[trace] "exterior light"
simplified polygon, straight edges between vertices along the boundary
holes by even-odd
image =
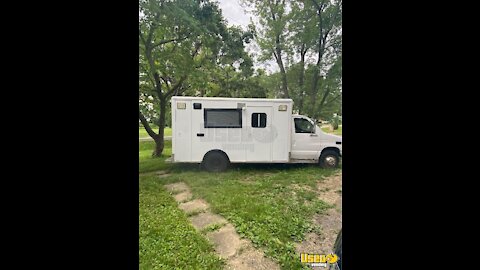
[[[177,102],[177,109],[186,109],[186,103],[182,102]]]

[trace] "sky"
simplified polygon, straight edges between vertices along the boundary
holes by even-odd
[[[223,16],[226,20],[228,25],[232,25],[241,26],[245,30],[247,30],[247,27],[250,22],[250,17],[254,22],[258,21],[256,17],[243,7],[241,5],[239,0],[217,0],[222,11]],[[254,40],[252,43],[246,46],[247,51],[253,56],[254,60],[254,68],[263,68],[269,73],[273,72],[278,71],[278,67],[273,59],[264,63],[259,63],[256,59],[257,53],[259,50],[258,46]]]
[[[251,14],[247,14],[247,13],[244,8],[240,5],[239,0],[218,0],[220,8],[222,9],[222,12],[224,17],[227,21],[229,25],[237,25],[242,26],[243,29],[247,29],[247,25],[248,25],[250,21],[250,17],[254,16]]]

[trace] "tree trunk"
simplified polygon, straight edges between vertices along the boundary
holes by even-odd
[[[152,139],[156,140],[158,136],[159,135],[155,133],[150,126],[148,122],[140,111],[139,112],[139,118],[141,122],[148,134]]]
[[[301,51],[300,69],[299,80],[300,95],[299,106],[299,114],[302,114],[303,109],[304,97],[304,85],[305,65],[305,55],[307,51],[307,50],[304,49],[305,45],[306,44],[302,44]]]
[[[281,51],[279,50],[277,50],[277,58],[276,56],[277,63],[280,69],[281,78],[282,82],[281,88],[283,93],[282,92],[282,97],[285,98],[289,98],[289,95],[287,81],[286,71],[284,67],[283,62],[281,58]]]
[[[276,40],[276,44],[275,53],[274,55],[276,59],[276,61],[280,69],[281,76],[282,82],[282,93],[283,91],[282,98],[287,98],[291,97],[289,95],[288,88],[286,71],[283,63],[282,56],[282,51],[280,47],[280,38],[277,34]]]
[[[281,68],[282,82],[282,86],[283,98],[289,98],[289,95],[287,83],[287,79],[286,72],[283,66],[283,64]]]
[[[166,106],[166,100],[163,96],[160,99],[160,115],[158,123],[159,129],[157,138],[154,138],[155,144],[156,144],[153,154],[152,152],[152,156],[156,157],[160,157],[164,149],[164,130],[165,126]]]
[[[330,92],[330,90],[331,89],[327,88],[324,94],[320,103],[319,108],[317,112],[317,114],[318,116],[321,112],[325,104],[326,99]]]
[[[324,45],[325,47],[324,41],[325,41],[323,29],[323,23],[322,12],[325,2],[326,1],[321,1],[323,2],[319,5],[315,3],[317,7],[317,15],[319,19],[319,35],[317,47],[318,51],[318,56],[316,65],[316,69],[313,77],[311,93],[313,116],[316,120],[319,114],[316,110],[316,98],[318,93],[319,87],[318,82],[319,84],[320,74],[322,65],[322,61],[324,50]]]
[[[313,113],[311,116],[316,118],[317,114],[315,109],[316,105],[316,100],[319,87],[318,83],[319,81],[319,75],[320,71],[318,70],[314,73],[313,77],[312,88],[310,93],[311,105],[311,109]],[[318,65],[317,68],[318,69],[319,69]]]

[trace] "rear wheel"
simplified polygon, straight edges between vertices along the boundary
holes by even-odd
[[[203,160],[202,165],[207,171],[214,172],[221,172],[226,170],[227,169],[230,162],[225,154],[220,152],[214,151],[215,152],[211,152],[207,153]]]
[[[339,155],[336,151],[332,150],[326,150],[322,152],[322,153],[319,160],[319,163],[322,168],[337,168],[339,165]]]

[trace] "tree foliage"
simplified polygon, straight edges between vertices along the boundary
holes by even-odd
[[[243,0],[244,3],[253,7],[255,15],[259,16],[259,24],[251,28],[255,29],[255,37],[261,49],[260,61],[272,60],[276,62],[279,68],[280,84],[275,87],[276,91],[273,96],[290,97],[295,101],[296,112],[307,114],[314,118],[325,117],[332,112],[332,108],[335,104],[338,110],[341,98],[341,60],[342,4],[341,0]]]
[[[164,145],[163,137],[169,98],[174,95],[180,95],[187,93],[194,95],[207,95],[210,82],[205,78],[210,78],[229,67],[240,70],[239,74],[232,75],[248,82],[247,78],[251,76],[252,60],[244,50],[244,42],[248,42],[253,36],[234,27],[227,27],[216,2],[205,0],[140,0],[139,7],[139,70],[139,119],[149,134],[155,141],[157,146],[153,155],[157,156],[161,155]],[[150,126],[153,120],[159,127],[157,134]],[[233,85],[222,77],[219,82],[225,85]],[[216,88],[210,85],[212,91]]]

